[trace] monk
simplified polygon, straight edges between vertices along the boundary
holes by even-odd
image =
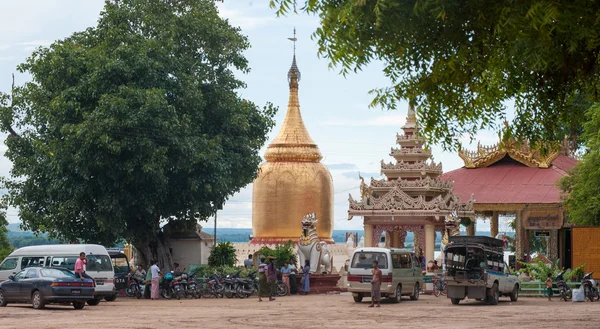
[[[378,267],[378,261],[374,260],[372,264],[373,264],[373,268],[372,273],[373,274],[371,282],[372,289],[371,290],[371,303],[369,307],[374,307],[376,301],[377,303],[376,307],[380,307],[381,294],[380,290],[381,284],[382,272]]]

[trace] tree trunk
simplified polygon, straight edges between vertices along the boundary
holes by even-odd
[[[163,273],[172,269],[173,263],[172,257],[170,249],[170,245],[162,233],[158,233],[160,234],[149,239],[134,239],[132,243],[136,250],[135,265],[142,265],[143,268],[149,268],[151,260],[156,260],[159,267]]]

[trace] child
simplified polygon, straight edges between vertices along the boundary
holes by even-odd
[[[548,297],[548,301],[552,301],[551,298],[552,294],[553,296],[552,286],[553,282],[552,281],[552,274],[550,273],[547,274],[547,279],[545,282],[546,284],[546,288]]]

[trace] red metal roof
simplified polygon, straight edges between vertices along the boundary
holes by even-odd
[[[560,203],[560,191],[556,186],[557,180],[567,175],[567,171],[577,163],[575,159],[562,155],[555,159],[550,168],[544,169],[528,167],[514,160],[508,156],[490,166],[483,168],[468,169],[463,167],[443,174],[442,179],[454,181],[454,193],[458,195],[463,202],[467,201],[473,193],[476,204],[500,204],[539,203],[543,204]]]

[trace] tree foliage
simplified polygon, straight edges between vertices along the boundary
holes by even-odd
[[[19,209],[24,228],[37,232],[48,232],[50,237],[111,245],[122,237],[131,241],[139,252],[141,265],[155,257],[164,266],[171,262],[161,225],[173,220],[190,221],[191,225],[212,215],[223,201],[253,180],[261,159],[258,153],[274,123],[272,118],[276,110],[269,104],[262,110],[253,103],[240,97],[237,91],[246,85],[234,76],[233,70],[249,72],[249,65],[242,53],[250,47],[247,38],[220,16],[213,0],[120,0],[107,1],[96,26],[36,50],[17,70],[32,77],[31,82],[13,88],[11,95],[0,97],[0,122],[2,130],[9,133],[6,156],[13,162],[11,176],[5,183],[9,191],[8,201]]]
[[[208,259],[208,265],[212,267],[219,267],[228,266],[230,267],[235,265],[237,261],[236,252],[235,248],[231,242],[228,241],[219,243],[212,248]]]
[[[587,110],[583,138],[588,149],[588,152],[582,156],[582,161],[570,171],[570,175],[562,178],[559,184],[560,188],[566,193],[564,204],[568,211],[568,217],[569,221],[578,225],[600,225],[600,115],[600,105],[596,104]]]
[[[414,99],[420,106],[418,116],[430,141],[448,147],[457,146],[460,136],[471,136],[481,128],[498,128],[496,124],[505,119],[505,103],[514,100],[516,113],[511,129],[514,136],[532,140],[562,140],[567,133],[575,144],[587,102],[598,100],[598,68],[600,49],[600,25],[598,21],[600,2],[583,0],[486,1],[440,0],[271,0],[270,4],[280,16],[297,10],[319,16],[320,26],[312,36],[318,41],[319,54],[325,57],[344,74],[360,70],[375,60],[383,61],[385,75],[390,81],[390,86],[374,90],[373,104],[395,109],[399,99]]]
[[[6,219],[6,213],[3,209],[0,213],[0,263],[13,251],[13,247],[8,239],[8,228],[7,230],[8,222]]]

